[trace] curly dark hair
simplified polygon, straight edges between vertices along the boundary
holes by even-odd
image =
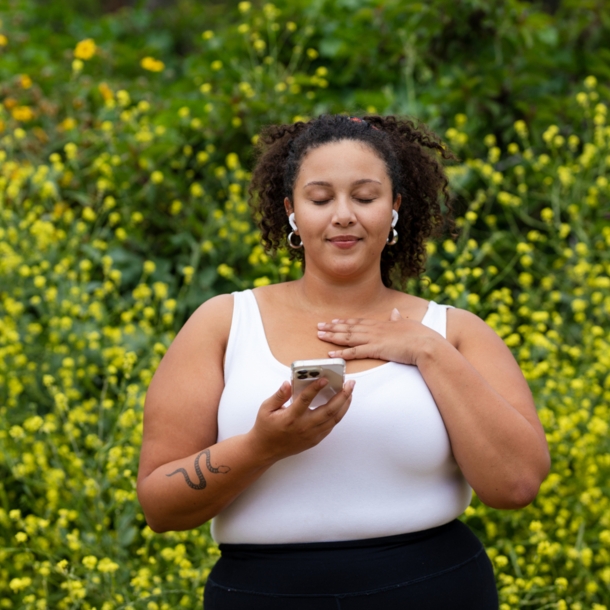
[[[394,200],[400,193],[402,201],[396,228],[400,237],[397,244],[384,248],[381,259],[381,275],[384,286],[403,286],[410,277],[418,277],[424,272],[426,259],[426,240],[432,236],[438,237],[446,228],[454,229],[452,198],[448,188],[448,181],[440,159],[457,159],[440,138],[423,125],[412,120],[388,116],[366,115],[362,118],[339,115],[322,115],[307,122],[299,122],[289,125],[274,125],[263,127],[256,146],[257,158],[249,188],[250,200],[256,221],[261,231],[263,245],[268,252],[273,253],[287,245],[287,235],[291,230],[283,204],[285,196],[293,201],[293,189],[302,161],[308,152],[327,143],[345,140],[355,140],[367,144],[384,162],[391,180]],[[290,256],[304,262],[303,250],[288,248]],[[442,210],[443,201],[446,209]]]

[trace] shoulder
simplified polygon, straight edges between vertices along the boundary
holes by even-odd
[[[289,302],[294,293],[294,281],[287,281],[254,288],[252,292],[256,299],[259,310],[277,312]]]
[[[251,290],[257,299],[267,299],[271,300],[281,296],[287,295],[293,288],[294,281],[288,281],[257,287]]]
[[[224,348],[227,342],[232,322],[234,303],[234,298],[232,294],[223,294],[211,298],[200,305],[192,314],[180,330],[179,335],[186,335],[197,341],[209,344],[211,342],[217,343]]]
[[[447,307],[447,338],[458,350],[475,345],[487,344],[504,345],[504,343],[497,333],[482,319],[475,314],[467,310],[455,307]]]
[[[234,294],[222,294],[211,298],[201,304],[193,313],[189,320],[194,318],[197,323],[206,324],[215,323],[228,324],[230,325],[233,313],[234,303]]]

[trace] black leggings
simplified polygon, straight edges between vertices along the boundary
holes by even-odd
[[[340,542],[260,545],[256,544],[220,544],[221,557],[210,574],[204,592],[204,610],[415,610],[498,610],[498,598],[492,566],[480,541],[464,523],[455,520],[442,526],[418,532],[387,537]]]

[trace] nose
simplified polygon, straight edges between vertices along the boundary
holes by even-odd
[[[336,198],[333,213],[333,217],[332,221],[334,226],[346,227],[353,226],[356,222],[355,212],[351,201],[347,195],[338,195]]]

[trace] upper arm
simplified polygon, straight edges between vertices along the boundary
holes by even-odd
[[[546,437],[537,413],[532,393],[518,364],[508,347],[490,326],[475,314],[458,308],[447,309],[447,338],[495,391],[499,394],[529,422],[539,435],[546,447]]]
[[[190,317],[176,336],[161,361],[150,383],[145,399],[143,439],[138,479],[144,478],[161,465],[189,455],[214,444],[217,438],[217,411],[224,384],[223,360],[232,320],[233,300],[232,295],[221,295],[206,301]]]

